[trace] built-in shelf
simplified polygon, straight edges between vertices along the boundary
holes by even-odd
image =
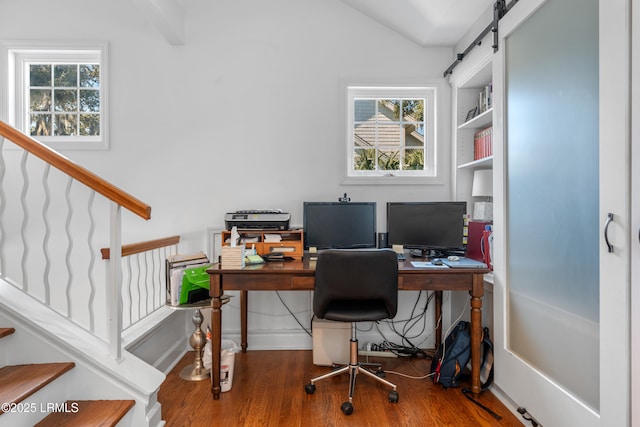
[[[458,165],[458,169],[467,168],[473,168],[481,166],[493,167],[493,156],[489,156],[484,158],[476,160],[466,163]]]
[[[491,124],[493,120],[493,108],[490,108],[462,124],[457,128],[462,129],[477,129],[485,127]]]

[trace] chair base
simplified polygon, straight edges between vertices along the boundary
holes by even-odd
[[[355,324],[352,324],[352,337],[350,341],[350,361],[348,365],[341,367],[321,376],[311,379],[309,384],[305,385],[305,390],[307,394],[313,394],[315,391],[315,383],[319,381],[349,372],[350,377],[349,386],[349,394],[348,401],[342,404],[341,409],[345,415],[350,415],[353,411],[352,401],[355,389],[356,376],[361,373],[371,378],[392,388],[389,394],[389,401],[393,403],[398,403],[399,397],[396,389],[396,385],[377,375],[368,369],[362,364],[358,362],[358,341],[355,337]],[[378,364],[368,364],[366,365],[381,366]]]

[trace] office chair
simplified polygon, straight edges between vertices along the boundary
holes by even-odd
[[[356,322],[365,321],[376,321],[394,317],[397,311],[398,289],[398,257],[392,250],[326,250],[318,254],[315,273],[315,287],[313,301],[313,312],[318,318],[351,323],[350,360],[348,365],[313,379],[305,387],[306,394],[315,393],[315,382],[347,372],[350,374],[349,389],[349,400],[341,405],[341,409],[346,416],[353,412],[352,402],[357,374],[362,373],[392,388],[389,394],[389,402],[397,403],[399,397],[394,384],[375,374],[358,362],[358,343],[356,333]]]

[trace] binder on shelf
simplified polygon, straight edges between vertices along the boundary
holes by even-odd
[[[205,264],[200,266],[191,268],[185,268],[182,277],[179,299],[179,304],[190,304],[207,299],[209,296],[210,282],[209,275],[206,270],[211,267],[211,264]]]
[[[174,306],[180,305],[181,290],[184,278],[184,273],[186,269],[211,265],[207,256],[202,252],[191,254],[177,254],[168,256],[165,263],[166,285],[166,300],[167,304]]]

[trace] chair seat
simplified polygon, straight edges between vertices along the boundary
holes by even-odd
[[[327,310],[324,314],[324,319],[335,321],[346,322],[375,321],[385,319],[390,317],[387,307],[381,300],[361,300],[357,301],[343,300],[337,300],[330,303]]]

